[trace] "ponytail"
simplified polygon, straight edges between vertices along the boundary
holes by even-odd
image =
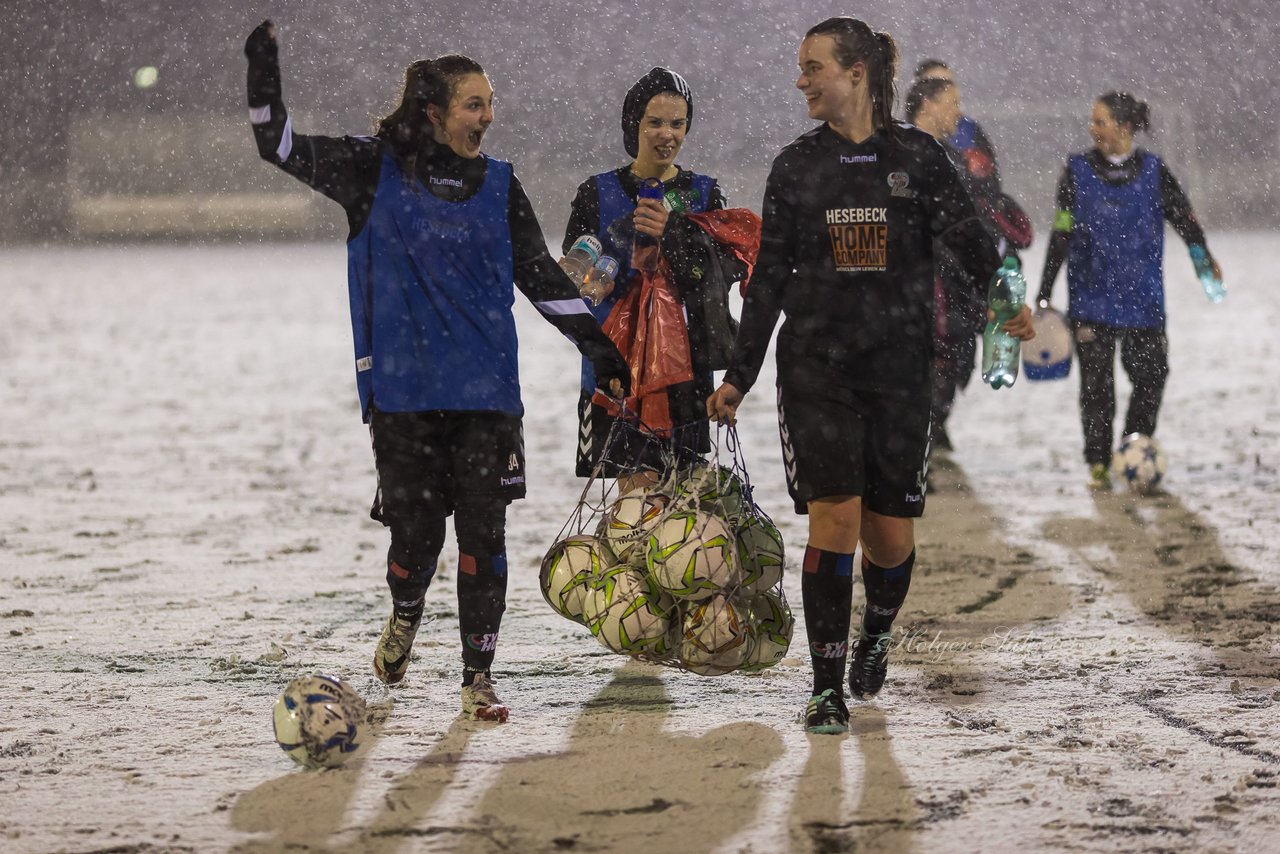
[[[806,38],[822,35],[830,36],[835,44],[835,58],[842,67],[847,69],[857,62],[863,62],[867,70],[867,85],[871,100],[873,126],[883,130],[888,137],[896,141],[900,138],[900,131],[891,115],[896,96],[895,79],[898,52],[893,38],[888,32],[873,32],[865,22],[851,17],[839,16],[830,18],[812,27],[806,34]]]
[[[1135,134],[1140,131],[1149,131],[1151,124],[1151,117],[1149,104],[1139,100],[1130,93],[1117,91],[1111,91],[1099,97],[1098,101],[1107,107],[1117,124],[1128,125]]]

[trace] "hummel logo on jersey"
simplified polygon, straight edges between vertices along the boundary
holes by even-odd
[[[876,163],[876,156],[873,154],[840,154],[840,163]]]
[[[430,184],[447,186],[462,189],[464,186],[464,182],[460,179],[444,178],[433,176],[429,176],[429,180]]]

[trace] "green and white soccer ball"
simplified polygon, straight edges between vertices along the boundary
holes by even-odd
[[[738,583],[739,577],[736,540],[724,520],[705,511],[681,510],[669,514],[654,527],[647,540],[645,563],[652,578],[670,595],[687,600],[705,599]]]
[[[727,520],[736,519],[747,505],[744,485],[740,478],[728,466],[700,464],[669,488],[672,493],[673,507],[681,509],[701,509]]]
[[[337,677],[324,674],[314,674],[292,679],[278,697],[273,710],[273,728],[276,742],[293,760],[309,768],[332,767],[342,764],[363,746],[366,732],[366,705],[362,697],[350,686]]]
[[[557,613],[576,622],[583,623],[583,607],[588,593],[608,569],[616,565],[618,561],[608,546],[596,537],[588,534],[578,534],[566,538],[553,545],[544,558],[540,571],[540,588],[545,599]]]
[[[674,601],[666,595],[638,568],[626,565],[620,565],[607,570],[587,597],[583,609],[583,620],[594,636],[607,648],[614,652],[638,656],[660,657],[667,653],[667,637],[670,627],[670,616],[674,611]]]
[[[627,561],[638,546],[642,547],[652,529],[664,515],[667,498],[661,494],[644,489],[636,489],[617,499],[603,516],[597,534],[619,561]]]
[[[1131,491],[1141,494],[1148,494],[1159,489],[1167,470],[1167,459],[1161,445],[1152,437],[1137,433],[1124,436],[1113,457],[1112,469],[1117,480],[1127,485]]]
[[[747,671],[758,671],[774,666],[784,658],[789,648],[794,629],[794,618],[788,605],[776,592],[768,590],[751,599],[747,606],[747,617],[750,640],[750,649],[740,669]]]
[[[777,586],[782,579],[785,556],[782,537],[776,526],[764,516],[752,515],[743,519],[737,529],[738,553],[742,573],[741,592],[745,595],[754,595]]]
[[[707,676],[723,675],[739,668],[748,657],[750,640],[747,616],[741,606],[725,595],[717,595],[699,602],[689,604],[684,608],[683,631],[679,653],[680,662],[690,671]]]

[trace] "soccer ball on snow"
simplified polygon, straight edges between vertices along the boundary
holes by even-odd
[[[601,521],[597,535],[610,549],[619,561],[626,561],[636,547],[644,543],[650,531],[662,517],[665,511],[666,497],[643,489],[636,489],[619,498],[608,510]]]
[[[737,669],[747,658],[749,651],[749,630],[743,608],[727,596],[717,595],[706,600],[688,605],[682,622],[683,634],[679,652],[681,663],[690,670],[701,675],[710,676],[721,675]]]
[[[554,544],[543,560],[540,571],[540,587],[544,598],[558,614],[579,623],[583,623],[583,607],[589,592],[607,570],[617,564],[617,560],[607,545],[596,537],[579,533]]]
[[[323,674],[314,674],[296,678],[287,685],[276,701],[273,711],[273,725],[276,742],[293,760],[309,768],[333,767],[343,763],[362,747],[365,728],[366,705],[363,699],[354,689],[337,677]]]
[[[667,637],[670,626],[670,614],[674,612],[674,601],[660,591],[639,568],[623,565],[607,570],[586,598],[583,608],[584,622],[600,642],[614,652],[632,655],[648,654],[659,657],[667,653]]]
[[[1167,469],[1167,460],[1161,445],[1153,438],[1137,432],[1123,438],[1113,457],[1112,467],[1117,479],[1126,484],[1131,491],[1141,494],[1148,494],[1159,488]]]
[[[753,515],[744,519],[737,530],[738,553],[742,570],[742,589],[745,595],[754,595],[773,588],[783,579],[784,549],[781,533],[766,517]]]
[[[645,556],[646,565],[653,579],[672,596],[689,600],[704,599],[737,583],[739,579],[735,538],[723,520],[704,511],[685,510],[672,513],[655,526],[647,541]]]
[[[773,591],[765,591],[751,600],[747,607],[750,650],[740,669],[747,671],[758,671],[774,666],[786,656],[794,629],[794,618],[787,603]]]

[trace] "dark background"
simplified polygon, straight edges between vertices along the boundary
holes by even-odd
[[[1092,99],[1110,88],[1124,88],[1151,102],[1156,128],[1142,143],[1165,154],[1210,227],[1274,227],[1280,218],[1274,189],[1280,167],[1275,86],[1280,32],[1272,0],[1185,0],[1125,4],[1095,0],[1011,3],[882,1],[861,9],[844,4],[711,0],[696,3],[570,2],[348,2],[339,6],[294,0],[200,4],[131,1],[64,3],[0,0],[0,187],[0,242],[86,239],[68,212],[70,196],[118,193],[223,195],[247,191],[293,194],[304,192],[255,157],[245,111],[243,37],[267,16],[279,23],[286,100],[299,131],[334,134],[368,132],[374,120],[394,106],[408,62],[446,52],[464,52],[485,64],[497,92],[497,118],[485,151],[514,161],[550,234],[558,236],[575,186],[584,176],[626,162],[618,128],[621,99],[630,82],[657,63],[684,73],[694,90],[696,114],[680,163],[721,177],[733,202],[758,208],[764,176],[777,149],[810,126],[794,84],[796,49],[805,29],[831,14],[855,14],[896,36],[902,54],[898,90],[904,94],[912,66],[925,55],[945,58],[960,75],[964,107],[992,133],[1009,186],[1045,229],[1056,178],[1066,153],[1089,146],[1085,126]],[[301,236],[342,235],[344,218],[336,206],[318,199],[315,218]],[[147,91],[133,86],[134,70],[147,64],[159,68],[158,83]]]

